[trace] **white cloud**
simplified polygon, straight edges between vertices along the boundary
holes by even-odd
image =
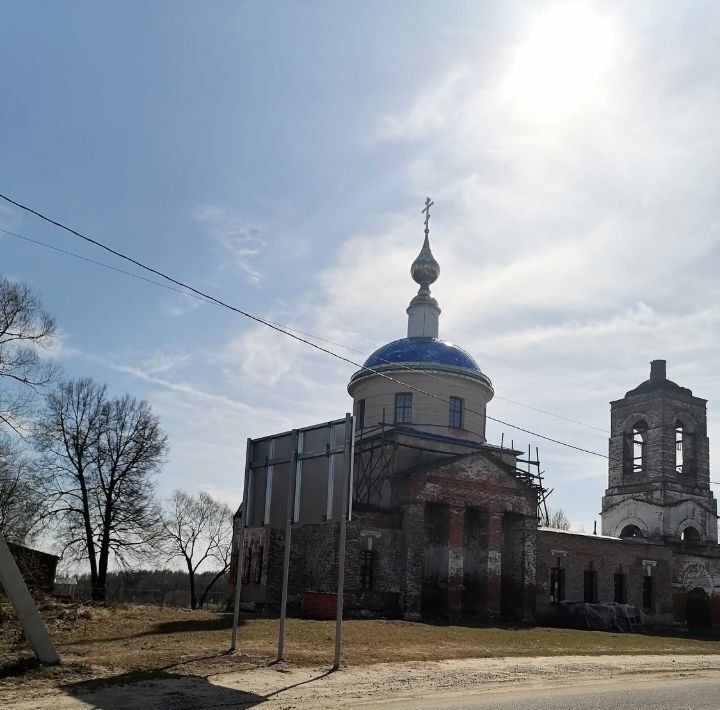
[[[230,259],[234,267],[244,274],[248,283],[258,283],[263,276],[254,264],[256,257],[266,248],[266,241],[264,236],[266,229],[256,221],[228,208],[216,206],[203,206],[196,211],[195,218],[207,234],[220,245],[225,253]]]
[[[443,272],[433,290],[443,310],[440,334],[469,349],[492,378],[499,395],[600,426],[609,426],[608,403],[647,377],[649,359],[668,358],[669,376],[705,397],[720,399],[720,379],[712,364],[720,355],[720,299],[714,278],[720,253],[720,213],[715,194],[720,178],[720,92],[711,80],[676,81],[689,70],[664,52],[663,42],[646,43],[639,25],[631,27],[618,17],[607,18],[616,33],[611,63],[598,68],[592,94],[573,104],[540,113],[505,90],[517,37],[498,47],[493,64],[452,63],[444,75],[420,88],[406,110],[384,115],[371,131],[373,141],[402,146],[415,142],[405,165],[408,190],[422,198],[428,188],[435,202],[430,240]],[[418,214],[386,213],[344,241],[301,308],[303,328],[365,351],[405,333],[405,308],[417,288],[407,273],[423,238]],[[599,502],[607,471],[606,462],[538,440],[551,481],[567,510],[574,495],[584,496],[584,519]],[[490,415],[604,453],[608,444],[602,433],[524,409],[498,398],[490,405]],[[698,60],[702,51],[689,42],[675,49]],[[593,498],[572,482],[595,481]],[[506,429],[505,434],[527,444],[533,437]],[[305,356],[300,353],[291,368],[302,368]],[[498,439],[504,427],[493,425],[490,434]],[[711,433],[720,437],[720,428],[711,422]]]
[[[148,376],[158,375],[164,373],[175,372],[190,363],[192,356],[188,353],[177,353],[155,352],[142,360],[138,365],[138,369],[142,371]]]
[[[337,252],[323,254],[325,267],[312,278],[312,289],[268,317],[367,353],[382,343],[405,335],[407,305],[417,289],[408,272],[422,241],[421,203],[428,189],[434,200],[431,241],[443,272],[433,290],[442,307],[441,335],[467,348],[493,380],[498,396],[489,407],[489,415],[603,453],[607,438],[600,432],[514,405],[500,396],[603,427],[609,425],[609,402],[646,378],[649,359],[667,357],[670,377],[705,397],[720,399],[720,378],[713,365],[719,355],[720,297],[715,277],[720,250],[720,212],[715,195],[720,179],[720,95],[713,79],[701,75],[700,49],[690,40],[671,45],[645,37],[641,24],[631,27],[619,17],[606,18],[614,35],[609,63],[595,66],[589,93],[583,85],[580,100],[542,106],[543,92],[518,92],[516,60],[524,35],[500,37],[494,51],[475,61],[450,61],[445,71],[419,89],[404,111],[391,106],[373,125],[365,149],[399,156],[403,198],[356,231],[337,235]],[[231,332],[217,353],[194,353],[192,372],[182,357],[136,358],[116,366],[147,383],[173,434],[173,461],[181,461],[188,481],[211,470],[217,490],[240,490],[244,439],[340,416],[350,406],[344,387],[353,369],[264,327],[254,326]],[[548,478],[560,506],[591,520],[604,485],[607,463],[493,423],[489,435],[539,445]],[[266,226],[226,208],[204,207],[195,217],[251,284],[262,278],[257,264],[268,241]],[[417,211],[407,215],[405,192],[418,195]],[[362,362],[364,355],[320,343]],[[237,471],[216,474],[237,459]],[[720,439],[719,427],[711,423],[711,435]],[[212,376],[201,373],[204,365],[212,366]]]
[[[295,368],[302,356],[299,346],[286,336],[265,326],[259,325],[245,330],[238,336],[231,340],[220,355],[219,360],[227,365],[237,368],[238,373],[272,387]]]
[[[190,294],[180,294],[175,303],[167,308],[168,314],[173,317],[180,317],[201,307],[201,306],[208,301],[200,297],[196,297]]]
[[[454,107],[461,103],[462,96],[466,89],[466,84],[472,75],[472,69],[465,63],[455,66],[437,81],[423,88],[419,93],[409,110],[401,114],[390,114],[384,117],[375,131],[373,138],[380,141],[387,140],[414,140],[426,137],[446,127],[456,114]]]

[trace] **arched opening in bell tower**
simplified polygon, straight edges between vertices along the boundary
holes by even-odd
[[[638,420],[632,427],[631,431],[625,435],[624,460],[624,466],[626,473],[637,475],[645,473],[647,466],[646,455],[648,426],[644,420]]]
[[[682,420],[678,418],[675,423],[675,469],[678,474],[690,475],[694,475],[694,434],[690,427],[685,424]]]
[[[697,543],[701,542],[701,538],[700,534],[697,529],[691,526],[688,526],[682,531],[681,536],[682,541],[688,543]]]
[[[620,533],[619,537],[624,538],[643,538],[645,537],[643,533],[638,526],[633,524],[629,524],[624,527]]]
[[[682,422],[677,421],[675,425],[675,431],[676,435],[675,439],[676,447],[675,468],[678,473],[683,473],[683,429]]]

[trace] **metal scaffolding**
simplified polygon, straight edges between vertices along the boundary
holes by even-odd
[[[438,464],[473,453],[482,452],[523,484],[535,490],[538,496],[538,518],[541,525],[549,520],[546,501],[552,491],[545,487],[541,468],[538,448],[535,446],[535,458],[531,456],[532,447],[528,445],[527,457],[511,443],[510,449],[504,446],[504,435],[500,447],[488,444],[420,431],[408,426],[382,423],[356,432],[355,447],[355,474],[353,495],[355,504],[369,506],[381,498],[384,485],[391,477],[414,470],[415,465],[404,467],[398,465],[398,454],[405,449],[435,455]],[[512,457],[512,465],[506,460],[508,456]]]

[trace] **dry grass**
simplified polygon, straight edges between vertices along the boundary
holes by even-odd
[[[165,671],[201,676],[267,664],[275,658],[278,627],[277,619],[243,619],[238,641],[238,656],[225,655],[230,639],[231,615],[202,611],[124,605],[108,607],[92,606],[71,607],[54,604],[45,606],[42,612],[64,661],[59,668],[27,670],[27,661],[17,667],[18,659],[32,657],[26,643],[19,641],[19,626],[6,614],[0,628],[0,664],[5,664],[6,680],[0,680],[0,686],[17,683],[16,671],[23,671],[23,680],[52,684],[115,676],[125,673],[150,674]],[[353,664],[406,661],[420,661],[476,657],[620,654],[667,654],[720,653],[720,640],[679,635],[622,634],[539,627],[465,626],[374,620],[349,620],[344,625],[344,663]],[[331,663],[334,645],[334,623],[291,619],[287,623],[286,660],[299,665],[323,665]]]

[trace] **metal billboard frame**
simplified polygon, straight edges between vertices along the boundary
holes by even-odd
[[[255,440],[249,438],[247,442],[241,525],[239,539],[235,586],[233,625],[230,652],[236,651],[242,581],[243,556],[246,532],[251,514],[249,506],[254,494],[251,475],[254,470],[266,468],[265,514],[261,517],[264,524],[269,524],[272,486],[274,466],[289,463],[291,467],[285,510],[285,539],[277,661],[283,661],[285,646],[285,634],[290,557],[293,524],[301,524],[301,498],[303,462],[312,459],[327,458],[327,483],[326,520],[332,519],[335,478],[335,455],[343,454],[344,471],[340,513],[340,537],[338,545],[338,579],[336,617],[335,652],[333,670],[337,670],[340,666],[343,611],[343,602],[347,524],[352,519],[352,501],[355,419],[349,412],[344,418]],[[317,450],[306,450],[305,441],[309,432],[322,431],[324,428],[329,432],[325,446]],[[275,441],[289,436],[293,437],[292,453],[275,457]],[[253,445],[258,442],[268,442],[268,452],[263,462],[253,465]],[[344,439],[341,445],[336,442],[336,429],[344,423]]]

